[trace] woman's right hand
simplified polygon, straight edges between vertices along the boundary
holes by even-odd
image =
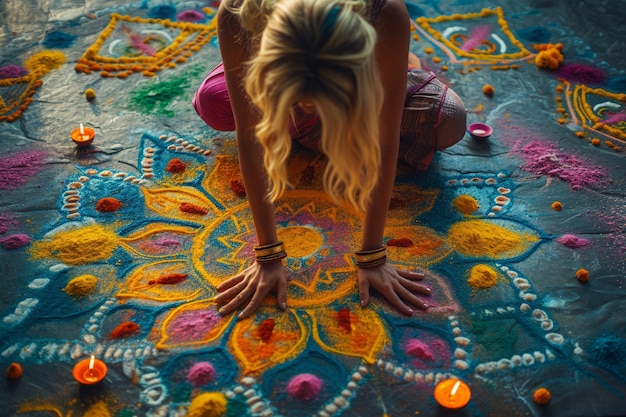
[[[286,303],[287,271],[281,260],[269,263],[261,263],[255,262],[243,271],[220,284],[216,290],[221,293],[215,299],[217,304],[225,304],[219,310],[220,314],[226,315],[240,307],[244,306],[243,310],[239,313],[238,318],[243,319],[248,317],[254,313],[262,303],[264,298],[273,290],[275,290],[278,304],[284,311],[287,307]]]

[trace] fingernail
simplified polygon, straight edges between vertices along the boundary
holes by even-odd
[[[361,300],[360,303],[361,307],[365,307],[366,305],[365,301],[363,300]]]
[[[288,309],[287,308],[287,306],[285,302],[284,301],[281,305],[281,308],[284,310]]]
[[[239,313],[237,316],[238,319],[242,319],[243,317],[243,313]]]
[[[409,315],[413,315],[415,313],[413,309],[409,309],[408,312],[409,310]]]
[[[428,309],[430,306],[428,304],[424,303],[424,309]]]

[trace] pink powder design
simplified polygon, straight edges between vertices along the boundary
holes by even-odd
[[[485,25],[476,28],[473,30],[469,38],[465,41],[461,47],[461,50],[469,52],[480,45],[480,43],[488,38],[491,32],[491,28],[489,25]]]
[[[44,159],[47,154],[43,151],[26,151],[11,156],[0,158],[0,190],[8,190],[17,189],[27,181],[31,177],[41,170]]]
[[[524,161],[523,169],[538,175],[546,175],[558,178],[569,183],[572,189],[576,190],[588,186],[597,186],[606,184],[607,180],[603,171],[603,168],[589,164],[575,156],[565,153],[557,149],[553,144],[536,141],[532,141],[518,151]]]
[[[212,310],[197,310],[184,312],[173,320],[168,329],[170,336],[180,342],[200,340],[216,326],[222,319],[217,311]]]
[[[405,345],[405,352],[409,355],[422,359],[427,360],[434,360],[434,356],[430,349],[426,344],[421,341],[417,339],[409,339]]]
[[[566,247],[575,248],[579,248],[591,244],[591,241],[587,240],[588,239],[581,238],[572,234],[566,234],[561,237],[555,240]]]
[[[287,392],[291,397],[303,402],[308,402],[315,398],[319,393],[324,383],[315,375],[307,373],[303,373],[295,376],[289,382],[287,388]]]
[[[180,247],[182,244],[179,240],[163,237],[160,238],[155,240],[155,244],[159,246],[166,247]]]
[[[207,362],[196,362],[190,369],[187,375],[187,379],[192,385],[196,387],[206,385],[210,383],[214,378],[216,374],[215,369],[211,363]]]
[[[605,80],[605,76],[601,69],[587,65],[573,63],[563,65],[556,70],[556,75],[571,82],[581,83],[586,85],[595,84],[602,84]]]
[[[24,76],[28,74],[28,70],[24,68],[18,66],[12,65],[0,68],[0,79],[7,79],[16,78]]]
[[[198,22],[203,20],[207,17],[204,14],[198,11],[194,10],[187,10],[180,12],[177,16],[177,20],[183,22]]]
[[[29,244],[31,240],[29,236],[25,234],[14,234],[1,239],[0,240],[0,246],[10,250],[17,249],[25,246]]]
[[[626,120],[626,111],[621,111],[619,112],[611,115],[605,119],[604,118],[603,123],[608,124],[617,124]]]

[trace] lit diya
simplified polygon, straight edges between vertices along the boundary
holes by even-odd
[[[90,145],[93,141],[95,135],[95,131],[89,127],[84,127],[82,123],[80,123],[80,128],[74,129],[71,133],[71,139],[75,142],[78,147],[86,147]]]
[[[437,403],[444,407],[451,409],[456,409],[464,407],[470,400],[471,396],[471,391],[468,385],[459,379],[452,378],[441,381],[435,388],[434,395]]]
[[[88,385],[97,383],[103,380],[107,373],[107,365],[103,361],[96,359],[94,355],[91,355],[90,359],[84,359],[76,364],[73,370],[73,375],[76,380],[82,384],[86,384]]]

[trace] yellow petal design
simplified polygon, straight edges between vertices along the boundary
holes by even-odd
[[[265,313],[261,310],[252,318],[240,321],[235,326],[229,342],[232,352],[246,374],[257,373],[274,366],[296,356],[305,348],[307,336],[306,329],[300,318],[291,311],[273,315]]]
[[[161,338],[156,346],[160,349],[168,349],[189,346],[206,345],[218,339],[229,326],[235,316],[222,317],[217,310],[217,306],[212,300],[200,300],[192,303],[186,303],[171,311],[164,320],[161,329]]]
[[[308,311],[313,321],[313,336],[319,346],[328,351],[343,355],[360,357],[369,364],[374,363],[377,355],[388,340],[384,327],[375,311],[354,305],[337,310],[321,309]]]
[[[182,219],[194,222],[205,223],[210,219],[217,215],[218,210],[211,200],[208,199],[205,195],[193,188],[189,187],[170,187],[166,188],[143,188],[142,190],[148,207],[157,213],[170,218],[179,220]],[[194,208],[198,210],[186,210],[185,207]]]
[[[127,250],[143,256],[152,258],[168,256],[175,254],[182,253],[190,247],[194,235],[198,234],[198,229],[193,227],[183,226],[161,223],[154,223],[144,226],[140,230],[120,239],[120,245]]]
[[[501,259],[506,259],[522,255],[529,251],[533,245],[539,241],[539,237],[534,231],[515,222],[504,220],[471,220],[455,223],[448,232],[448,243],[458,252],[467,256],[482,258]]]
[[[125,288],[121,289],[117,296],[119,298],[137,298],[150,300],[160,302],[169,302],[185,300],[192,300],[198,297],[202,291],[201,287],[202,285],[202,280],[194,280],[189,272],[186,263],[180,261],[170,260],[165,260],[144,265],[134,271],[128,276]],[[159,283],[159,279],[165,276],[171,276],[175,274],[187,275],[184,280],[182,278],[176,284]]]

